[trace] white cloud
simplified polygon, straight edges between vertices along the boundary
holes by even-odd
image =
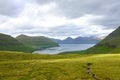
[[[93,15],[87,14],[83,16],[75,19],[71,20],[71,24],[72,23],[79,26],[81,25],[85,25],[88,26],[94,24],[95,19],[96,20],[99,20],[105,18],[103,16]]]
[[[51,37],[65,37],[63,38],[70,36],[74,37],[79,36],[88,36],[93,35],[97,36],[106,35],[111,32],[114,30],[112,29],[110,29],[106,30],[105,28],[106,26],[99,25],[94,22],[97,20],[102,20],[106,17],[102,15],[90,14],[85,14],[79,17],[71,18],[68,17],[63,14],[62,13],[59,9],[60,6],[55,2],[45,3],[47,4],[42,4],[40,5],[34,2],[32,3],[26,3],[22,11],[16,17],[12,17],[0,15],[0,32],[7,33],[14,35],[23,34],[23,33],[31,35],[43,35]],[[17,0],[19,1],[21,0]]]
[[[88,29],[83,31],[86,32],[83,34],[90,35],[102,36],[106,36],[109,32],[110,33],[115,29],[105,29],[105,26],[97,25],[91,25],[85,29]]]

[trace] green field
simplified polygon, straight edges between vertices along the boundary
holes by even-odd
[[[92,76],[89,74],[87,74],[86,68],[83,66],[85,66],[89,63],[93,63],[92,64],[90,67],[92,74],[93,72],[98,79],[99,80],[120,80],[120,54],[75,54],[57,55],[44,55],[24,53],[12,52],[0,52],[0,80],[94,80]]]

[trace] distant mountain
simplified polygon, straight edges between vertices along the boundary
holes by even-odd
[[[96,45],[93,47],[87,50],[87,53],[114,53],[112,52],[116,53],[114,52],[120,52],[120,27],[117,28],[117,29],[110,34],[104,39]]]
[[[99,39],[98,38],[90,37],[78,37],[74,39],[70,37],[67,38],[63,40],[55,39],[51,39],[60,44],[95,44],[99,42]]]
[[[74,43],[74,39],[73,39],[70,37],[67,38],[62,41],[63,44],[70,44]]]
[[[100,41],[96,38],[92,37],[78,37],[74,39],[76,43],[80,43],[83,44],[81,43],[86,44],[95,44],[99,42]]]
[[[25,46],[14,38],[9,35],[3,34],[0,33],[0,50],[11,51],[18,51],[27,52],[31,52],[33,49],[29,47],[27,47]]]
[[[17,40],[27,46],[37,49],[41,49],[51,47],[59,46],[58,43],[57,43],[50,39],[46,37],[42,36],[33,36],[35,37],[24,35],[20,35],[16,37]]]

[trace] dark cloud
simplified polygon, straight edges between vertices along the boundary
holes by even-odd
[[[105,19],[101,20],[96,20],[96,22],[95,20],[96,24],[105,26],[111,28],[116,28],[119,24],[120,26],[120,17],[119,19],[120,11],[119,7],[120,5],[120,1],[118,0],[38,0],[36,1],[40,4],[43,4],[51,2],[56,2],[59,6],[59,8],[65,16],[71,18],[75,18],[83,16],[86,14],[90,14],[95,15],[105,16]]]
[[[45,4],[55,1],[53,0],[32,0],[35,1],[40,4]]]
[[[19,0],[0,0],[0,15],[13,16],[14,16],[20,13],[24,7],[24,2],[23,2]]]
[[[108,0],[110,1],[106,0],[86,0],[88,1],[84,0],[80,1],[82,0],[59,0],[61,1],[60,4],[59,4],[65,15],[72,18],[78,17],[82,16],[86,14],[91,14],[104,16],[106,17],[102,20],[94,21],[98,23],[95,23],[101,25],[108,27],[113,28],[116,28],[119,24],[120,26],[120,17],[119,19],[120,11],[119,7],[120,5],[120,1],[118,0]]]

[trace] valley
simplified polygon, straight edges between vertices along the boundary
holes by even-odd
[[[0,0],[0,80],[120,80],[120,17],[120,0]]]

